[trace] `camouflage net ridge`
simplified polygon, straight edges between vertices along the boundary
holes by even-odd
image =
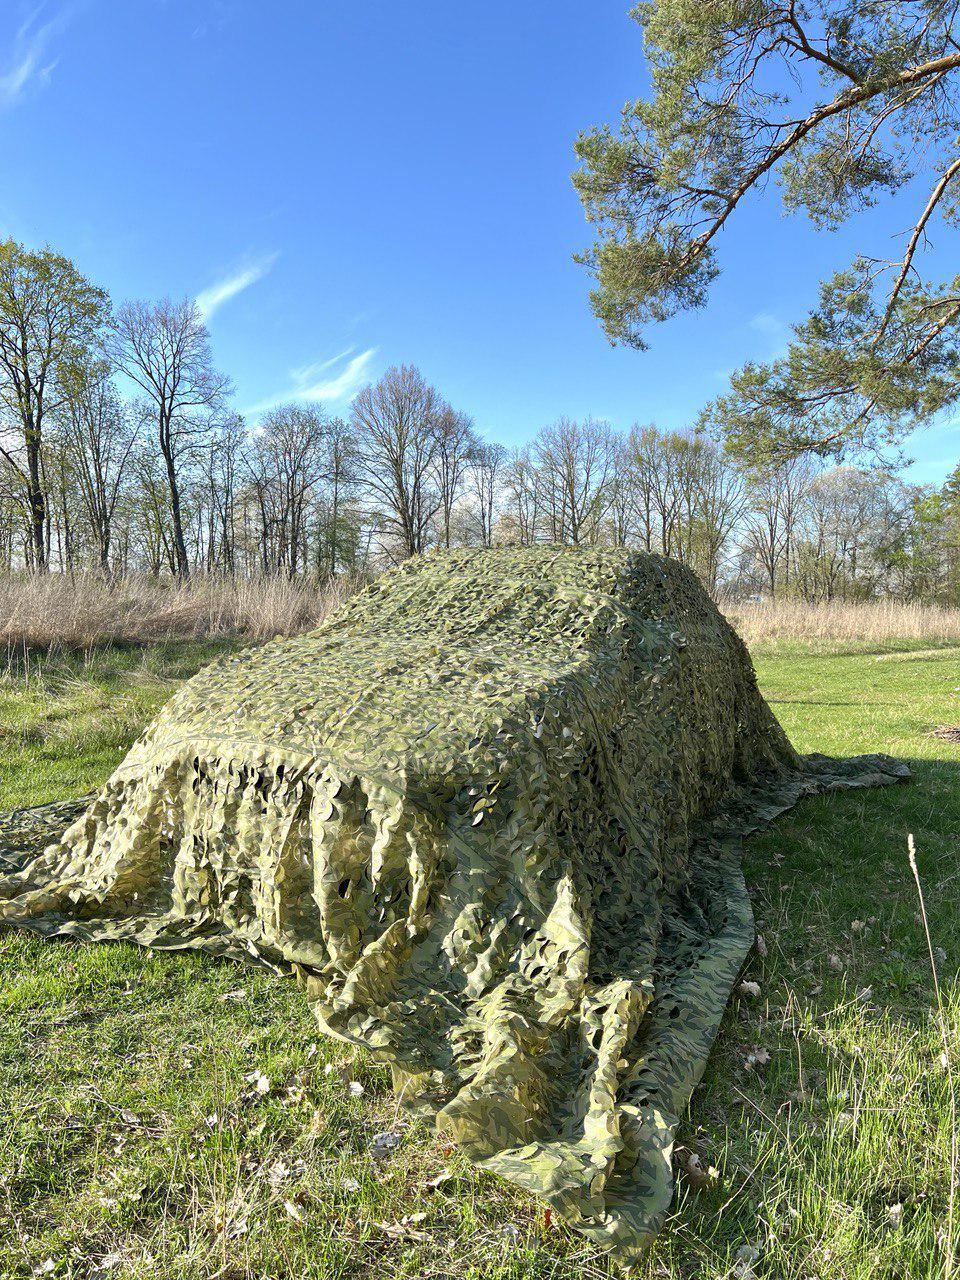
[[[538,548],[433,554],[387,574],[317,631],[218,661],[179,690],[86,809],[22,812],[0,827],[0,846],[12,872],[0,876],[0,919],[53,935],[209,951],[258,961],[300,976],[322,1028],[390,1062],[406,1099],[480,1164],[534,1193],[629,1267],[661,1225],[672,1195],[671,1151],[676,1124],[702,1071],[733,983],[753,941],[753,922],[739,863],[739,839],[811,792],[890,782],[908,771],[878,755],[844,762],[796,755],[758,691],[747,650],[688,570],[664,558],[615,550]]]

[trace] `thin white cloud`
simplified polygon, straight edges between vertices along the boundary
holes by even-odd
[[[290,402],[340,404],[349,403],[368,379],[368,369],[377,352],[378,348],[370,348],[354,354],[355,348],[350,348],[329,359],[313,363],[291,372],[292,385],[287,390],[245,410],[246,415],[258,415],[277,405]],[[329,371],[329,376],[320,377]]]
[[[351,358],[339,374],[299,389],[298,398],[310,401],[342,401],[352,399],[364,384],[366,370],[376,353],[376,348],[370,348]]]
[[[780,338],[784,333],[787,326],[780,318],[770,312],[759,312],[750,319],[748,324],[751,329],[761,333]]]
[[[31,12],[19,27],[9,54],[0,53],[0,109],[11,108],[19,102],[31,85],[42,85],[48,82],[58,60],[48,58],[49,47],[54,38],[62,32],[70,18],[71,11],[65,8],[45,21],[39,21],[47,5],[41,4]]]
[[[304,385],[313,382],[321,372],[333,367],[353,354],[356,349],[355,345],[349,347],[332,357],[321,362],[316,362],[291,371],[291,376],[295,384]]]
[[[195,304],[203,320],[208,321],[222,306],[265,276],[276,262],[278,254],[273,253],[255,262],[234,270],[231,274],[200,292],[195,299]]]

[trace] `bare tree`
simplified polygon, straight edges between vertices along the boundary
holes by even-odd
[[[746,504],[745,485],[742,477],[732,466],[721,450],[713,441],[698,436],[693,443],[691,455],[689,502],[690,560],[712,594],[717,590],[723,552],[734,530],[742,518]]]
[[[664,554],[683,560],[685,547],[684,528],[685,499],[689,491],[689,439],[678,432],[660,432],[655,429],[646,441],[651,465],[646,473],[651,487],[651,503],[658,549]]]
[[[42,464],[45,419],[64,401],[62,371],[92,342],[105,317],[108,305],[107,295],[89,283],[67,259],[47,249],[33,253],[11,240],[0,242],[0,454],[20,478],[24,488],[29,520],[29,555],[35,569],[45,569],[48,561],[48,514]]]
[[[290,576],[297,574],[306,558],[307,520],[308,506],[314,491],[324,474],[326,435],[329,420],[320,408],[291,404],[273,409],[261,422],[248,468],[251,479],[257,492],[264,526],[264,544],[273,548],[274,568]]]
[[[918,490],[911,491],[882,471],[866,471],[853,467],[838,467],[814,476],[795,536],[793,550],[795,588],[808,600],[861,597],[890,593],[890,584],[885,580],[891,552],[901,542]]]
[[[58,431],[47,432],[42,457],[43,482],[46,495],[46,521],[45,538],[47,567],[54,563],[63,571],[73,575],[81,548],[82,509],[79,497],[78,471],[74,455]]]
[[[146,445],[142,431],[140,440],[133,453],[131,464],[136,494],[128,509],[131,541],[136,547],[143,566],[152,577],[159,577],[164,570],[176,572],[176,554],[171,535],[170,506],[170,493],[163,461],[154,447]]]
[[[503,477],[505,504],[504,525],[509,536],[523,546],[534,544],[540,535],[541,514],[540,509],[540,486],[531,449],[528,445],[514,450],[507,460]]]
[[[629,441],[629,437],[618,437],[614,439],[613,449],[614,453],[611,478],[608,489],[607,521],[610,539],[614,546],[624,547],[630,545],[635,533],[633,479]]]
[[[222,409],[230,386],[229,379],[214,369],[207,331],[194,303],[186,300],[177,304],[167,299],[155,304],[139,301],[126,303],[117,311],[109,349],[117,364],[145,395],[151,408],[169,489],[175,571],[179,577],[189,577],[189,560],[184,533],[181,472],[202,434],[209,429]]]
[[[440,505],[441,537],[443,546],[449,548],[452,544],[452,531],[454,510],[458,499],[462,496],[469,463],[478,442],[472,419],[465,413],[456,411],[448,405],[444,405],[439,413],[437,423],[437,455],[436,468]]]
[[[471,457],[471,471],[476,512],[477,532],[480,544],[485,547],[492,547],[498,497],[500,492],[502,474],[509,454],[504,446],[495,442],[478,441],[474,446]]]
[[[340,417],[330,419],[326,426],[326,441],[324,462],[327,508],[324,567],[326,574],[332,578],[336,574],[343,544],[345,504],[357,479],[358,461],[358,448],[356,436],[351,426]]]
[[[554,541],[576,543],[596,535],[610,499],[610,488],[616,456],[615,440],[608,424],[588,419],[581,423],[563,417],[558,422],[542,430],[534,440],[533,454]]]
[[[210,440],[205,461],[207,531],[205,539],[207,569],[212,570],[218,566],[227,574],[233,574],[236,567],[236,532],[238,491],[240,467],[247,441],[246,427],[241,415],[231,415],[218,428]]]
[[[624,492],[623,500],[627,506],[626,522],[630,537],[648,552],[654,549],[654,477],[660,461],[660,434],[655,426],[635,424],[630,430],[619,457],[619,483]]]
[[[25,496],[20,476],[0,455],[0,566],[5,572],[13,569],[18,548],[26,528],[25,517],[27,510],[25,506]]]
[[[792,566],[792,553],[797,525],[811,484],[813,472],[810,464],[802,460],[792,459],[758,469],[747,480],[746,544],[762,567],[770,595],[774,596],[789,586]]]
[[[101,357],[77,363],[71,370],[65,384],[66,399],[57,416],[66,448],[73,458],[78,489],[101,571],[109,576],[111,545],[115,515],[138,432],[111,379],[109,365]]]
[[[435,479],[439,447],[438,423],[442,406],[439,396],[414,366],[392,367],[377,383],[363,388],[353,402],[351,420],[359,438],[359,458],[362,483],[379,508],[379,516],[389,541],[398,545],[401,558],[422,553],[427,548],[431,523],[441,506],[441,495]]]

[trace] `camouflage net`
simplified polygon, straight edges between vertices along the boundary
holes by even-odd
[[[893,781],[907,769],[882,756],[842,762],[797,756],[759,693],[746,649],[688,570],[660,557],[610,550],[541,548],[430,555],[386,575],[317,631],[218,661],[182,687],[82,813],[64,806],[13,815],[0,829],[1,852],[0,919],[53,935],[209,951],[254,960],[300,975],[322,1028],[389,1061],[406,1100],[483,1166],[530,1190],[628,1266],[659,1227],[671,1200],[673,1131],[701,1073],[732,986],[753,941],[753,923],[739,863],[739,839],[808,793]]]

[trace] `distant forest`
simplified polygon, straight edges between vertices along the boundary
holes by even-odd
[[[707,433],[637,425],[622,433],[602,421],[561,419],[536,431],[528,443],[513,449],[491,442],[412,365],[394,367],[358,393],[344,417],[307,402],[279,405],[250,424],[230,408],[231,382],[215,365],[203,319],[192,302],[129,302],[116,305],[61,255],[0,242],[0,568],[6,572],[97,571],[108,577],[272,574],[325,580],[344,574],[359,576],[437,546],[548,542],[625,544],[668,554],[690,565],[714,594],[831,600],[888,598],[960,605],[960,468],[939,488],[909,484],[883,466],[856,467],[785,455],[746,466]]]

